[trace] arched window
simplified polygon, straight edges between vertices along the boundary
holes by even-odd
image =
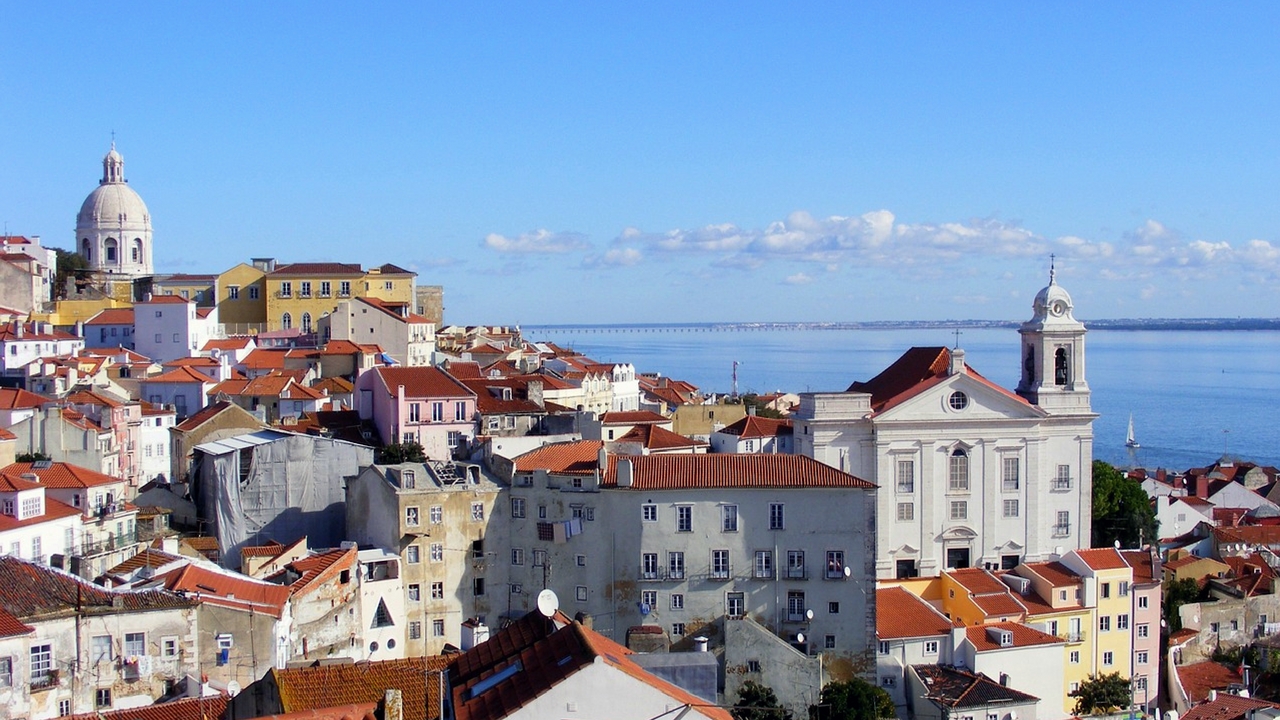
[[[301,330],[305,333],[310,333],[312,329],[312,319],[310,313],[304,313],[301,317]]]
[[[292,319],[291,314],[286,312],[282,316],[281,325],[282,329],[290,329],[292,326]]]
[[[132,259],[134,263],[142,262],[142,242],[140,238],[134,238],[132,250]]]
[[[1068,356],[1066,348],[1058,348],[1055,354],[1055,385],[1064,386],[1068,384],[1070,373]]]
[[[966,451],[962,448],[955,448],[949,458],[949,491],[969,491],[969,458]]]
[[[113,238],[107,238],[104,244],[105,252],[105,260],[108,262],[113,262],[117,261],[117,241]]]
[[[91,246],[90,242],[88,238],[82,238],[82,254],[86,260],[91,260]]]
[[[1024,365],[1025,375],[1029,377],[1034,376],[1034,359],[1035,353],[1034,346],[1030,345],[1026,345],[1026,355]]]

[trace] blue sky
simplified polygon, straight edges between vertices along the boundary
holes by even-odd
[[[160,272],[215,272],[250,257],[402,264],[419,272],[419,282],[445,285],[447,322],[500,323],[1024,318],[1056,252],[1061,283],[1074,294],[1079,317],[1280,316],[1280,54],[1278,5],[953,3],[711,4],[469,3],[462,9],[383,4],[229,3],[1,4],[0,218],[12,234],[40,234],[47,245],[71,246],[75,211],[97,181],[113,129],[131,182],[151,208]]]

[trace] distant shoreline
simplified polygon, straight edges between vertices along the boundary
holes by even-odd
[[[778,330],[788,331],[827,330],[889,330],[977,328],[1016,329],[1022,322],[991,320],[924,320],[920,321],[792,322],[719,322],[697,323],[601,323],[579,324],[530,324],[521,326],[526,333],[532,330],[547,331],[599,330],[621,331],[755,331]],[[1280,318],[1192,318],[1188,319],[1109,319],[1084,321],[1087,328],[1095,330],[1140,331],[1280,331]]]

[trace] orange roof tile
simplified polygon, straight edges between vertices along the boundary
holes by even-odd
[[[154,304],[188,304],[194,302],[188,299],[175,295],[167,295],[153,294],[150,298],[135,303],[139,305]]]
[[[238,350],[247,348],[253,342],[253,338],[249,336],[235,336],[227,338],[209,339],[201,349],[202,352],[208,352],[215,349],[224,351],[227,350]]]
[[[109,308],[100,312],[85,322],[85,326],[108,325],[133,325],[135,312],[133,308]]]
[[[206,375],[185,366],[180,366],[175,369],[161,374],[140,379],[142,382],[153,383],[190,383],[213,384],[217,381]]]
[[[872,489],[874,484],[805,456],[766,454],[668,454],[641,456],[621,456],[609,454],[607,471],[601,479],[600,487],[619,487],[617,467],[623,460],[632,464],[631,490],[665,490],[703,488],[849,488]]]
[[[612,411],[604,413],[600,419],[602,425],[612,425],[650,423],[661,424],[670,423],[671,419],[650,411]]]
[[[248,354],[240,364],[244,369],[257,370],[283,369],[285,365],[285,358],[290,350],[271,348],[256,348]]]
[[[438,717],[439,695],[437,682],[430,682],[428,673],[444,669],[448,659],[440,655],[392,660],[362,662],[290,669],[271,669],[269,676],[276,686],[283,709],[288,713],[362,703],[376,703],[383,700],[386,688],[399,688],[402,692],[404,720],[433,720]]]
[[[7,611],[0,607],[0,638],[5,638],[28,634],[34,632],[34,628],[27,626]]]
[[[1124,558],[1115,548],[1076,549],[1076,553],[1093,571],[1125,568],[1129,567]]]
[[[9,441],[16,440],[17,436],[9,430],[4,428],[0,428],[0,441]]]
[[[644,447],[650,450],[662,450],[703,447],[709,445],[705,441],[697,440],[681,435],[657,425],[636,425],[624,435],[616,440],[616,442],[639,442]]]
[[[1178,679],[1192,704],[1202,702],[1208,698],[1210,690],[1225,690],[1229,685],[1243,683],[1243,677],[1236,668],[1212,661],[1206,661],[1174,667]]]
[[[1077,585],[1080,581],[1080,577],[1074,571],[1057,561],[1028,563],[1023,566],[1056,588]]]
[[[978,652],[993,651],[1014,648],[1023,648],[1032,646],[1065,643],[1063,639],[1035,629],[1023,624],[1010,622],[966,627],[966,637]],[[991,627],[999,630],[1009,632],[1012,637],[1012,645],[1008,647],[1003,646],[992,639],[988,631]]]
[[[65,720],[217,720],[222,717],[229,703],[229,697],[220,694],[195,698],[188,698],[127,709],[89,712],[70,716]]]
[[[964,569],[948,570],[946,574],[972,594],[1006,593],[1010,590],[1008,586],[984,568],[962,568]]]
[[[515,458],[515,472],[532,472],[536,470],[544,470],[554,474],[579,475],[590,475],[598,469],[598,454],[604,443],[600,441],[585,440],[549,444],[528,452]]]
[[[62,489],[81,489],[125,482],[124,480],[82,467],[63,462],[52,462],[48,468],[35,468],[36,463],[28,462],[18,462],[0,469],[0,475],[14,476],[20,479],[23,474],[35,474],[39,479],[40,484],[47,488]]]
[[[871,394],[872,409],[876,412],[882,412],[949,378],[951,351],[945,347],[913,347],[887,368],[870,380],[851,384],[847,391]],[[1009,398],[1025,405],[1031,405],[1025,399],[988,380],[971,367],[966,366],[965,372],[974,379]]]
[[[275,270],[268,274],[272,276],[283,275],[363,275],[364,272],[360,264],[353,264],[333,262],[304,262],[277,266]]]
[[[1278,704],[1264,700],[1236,695],[1223,693],[1218,695],[1216,700],[1191,707],[1182,717],[1182,720],[1241,720],[1252,715],[1252,711],[1263,708],[1280,708]]]
[[[1154,572],[1154,561],[1152,552],[1148,550],[1126,550],[1120,552],[1133,571],[1133,584],[1141,584],[1159,582],[1162,578],[1156,578]]]
[[[278,583],[287,582],[290,577],[298,576],[287,585],[293,594],[310,590],[313,584],[323,583],[344,569],[351,570],[357,559],[357,552],[355,548],[336,549],[307,556],[286,564],[282,570],[268,577],[268,581]]]
[[[0,388],[0,409],[33,409],[48,404],[57,403],[56,399],[16,388]]]
[[[754,415],[748,415],[717,432],[737,435],[742,439],[760,439],[771,438],[781,435],[791,435],[793,431],[792,421],[788,419],[779,419],[765,418]]]
[[[950,633],[952,626],[948,619],[927,602],[901,587],[895,586],[876,590],[876,632],[878,639],[883,640],[945,635]]]
[[[291,595],[290,588],[222,570],[210,569],[198,563],[190,563],[171,571],[158,578],[167,590],[186,593],[187,597],[214,605],[270,614],[279,619]]]
[[[439,368],[427,366],[417,367],[378,367],[373,370],[391,395],[395,395],[399,386],[404,385],[406,398],[442,398],[472,397],[476,394],[463,384]]]

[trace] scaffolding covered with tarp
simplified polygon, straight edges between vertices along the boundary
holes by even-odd
[[[195,446],[194,496],[208,533],[217,538],[224,566],[239,567],[241,546],[275,541],[287,545],[306,535],[310,548],[336,547],[345,539],[345,481],[373,462],[374,448],[336,439],[265,429]]]

